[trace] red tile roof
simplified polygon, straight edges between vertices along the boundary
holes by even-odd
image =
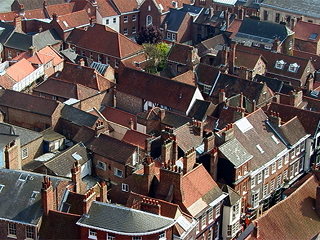
[[[151,137],[151,135],[145,134],[141,132],[134,130],[128,130],[125,134],[121,141],[123,141],[127,143],[131,144],[140,148],[141,149],[145,149],[146,141],[146,139]]]
[[[115,108],[106,106],[101,113],[106,119],[110,121],[121,125],[127,127],[129,127],[129,122],[132,120],[134,123],[134,128],[136,128],[136,116],[134,115],[123,111]]]
[[[294,56],[306,59],[311,59],[311,61],[313,64],[316,70],[320,69],[320,56],[316,54],[311,53],[302,51],[294,50],[293,52],[293,56]]]
[[[59,103],[53,100],[48,99],[31,95],[23,93],[10,90],[6,90],[0,98],[0,106],[6,106],[6,107],[18,109],[23,111],[42,114],[46,116],[52,116],[52,115],[60,105]]]
[[[75,2],[69,2],[71,3],[58,4],[52,5],[48,5],[46,8],[47,11],[50,18],[52,18],[53,13],[54,14],[58,14],[58,16],[66,15],[67,14],[71,13],[75,11]]]
[[[101,16],[102,18],[107,17],[119,15],[113,7],[110,1],[102,0],[96,0],[98,8],[97,10]],[[123,4],[126,5],[130,5],[128,4]]]
[[[36,70],[36,68],[32,66],[32,65],[29,61],[25,59],[21,59],[21,60],[17,62],[8,68],[7,67],[6,72],[14,81],[19,82],[24,78],[29,75]]]
[[[164,105],[173,109],[185,112],[187,111],[190,105],[197,88],[196,87],[185,84],[169,79],[144,72],[128,68],[125,68],[122,74],[119,78],[119,82],[117,86],[117,90],[143,99],[151,101],[155,103]]]
[[[320,39],[320,25],[308,22],[300,21],[298,21],[295,25],[293,29],[293,30],[295,33],[295,38],[300,39],[306,41],[314,42],[318,42]],[[311,36],[311,34],[315,34],[314,37],[315,38],[310,38]]]
[[[110,56],[115,57],[122,59],[138,52],[142,51],[142,47],[125,36],[121,34],[106,26],[100,24],[96,24],[92,27],[89,27],[87,31],[80,30],[76,30],[72,33],[68,39],[81,48],[85,48],[100,53],[106,54]]]
[[[167,12],[171,9],[169,8],[173,8],[173,5],[172,0],[155,0],[156,3],[159,7],[161,3],[161,5],[164,10],[161,12]],[[190,4],[190,0],[179,0],[175,1],[176,3],[176,8],[182,8],[183,6],[183,4]]]
[[[320,233],[320,218],[315,209],[316,190],[318,186],[319,180],[315,175],[311,175],[294,193],[271,208],[260,217],[253,222],[253,224],[258,224],[259,228],[259,239],[263,240],[267,239],[314,239],[312,238]],[[256,239],[253,234],[246,239]]]
[[[120,13],[125,13],[129,12],[136,11],[138,7],[138,2],[135,0],[113,0],[113,1],[118,9],[119,9]]]
[[[194,72],[191,70],[188,71],[177,76],[173,78],[172,79],[179,82],[187,84],[194,86],[196,86],[196,78]]]
[[[63,31],[67,31],[77,27],[81,27],[88,26],[90,23],[90,18],[86,10],[85,9],[79,11],[66,14],[65,15],[57,16],[57,22]]]
[[[171,48],[169,53],[168,54],[168,61],[172,61],[178,63],[186,64],[186,62],[191,60],[191,52],[193,49],[193,47],[188,45],[177,43],[175,43]]]

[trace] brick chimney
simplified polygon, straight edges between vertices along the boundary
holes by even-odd
[[[185,153],[185,154],[183,158],[183,174],[185,174],[194,168],[194,166],[196,163],[196,152],[194,148],[193,148],[189,150]]]
[[[134,120],[133,122],[132,118],[130,118],[129,123],[129,127],[132,131],[134,128]]]
[[[249,80],[249,70],[246,68],[248,67],[240,66],[238,72],[238,76],[243,79]]]
[[[107,202],[107,191],[108,189],[105,181],[101,181],[100,184],[100,202],[105,202],[103,203]]]
[[[226,99],[226,94],[224,89],[221,89],[219,93],[219,103],[225,102],[227,98]]]
[[[181,169],[175,165],[170,165],[164,164],[162,168],[160,170],[160,183],[163,187],[159,189],[158,193],[163,196],[164,196],[166,201],[172,202],[173,198],[176,201],[181,201],[181,203],[184,199],[184,196],[182,191],[181,190],[183,173]]]
[[[84,194],[83,199],[83,207],[82,205],[83,214],[87,214],[90,208],[93,201],[96,200],[96,194],[94,189],[92,188],[91,188]]]
[[[258,222],[256,222],[252,224],[255,224],[253,231],[253,236],[258,239],[260,236]]]
[[[72,169],[71,168],[72,177],[72,181],[75,185],[75,190],[73,190],[77,193],[80,193],[81,189],[81,167],[79,163],[77,162],[75,162],[75,163]]]
[[[175,140],[167,139],[167,141],[166,139],[162,145],[161,152],[161,162],[164,163],[168,163],[170,160],[172,164],[176,164],[175,163],[177,159],[177,154],[178,150],[177,148],[177,144]]]
[[[221,51],[221,63],[224,67],[225,66],[228,64],[228,54],[227,47],[225,46],[223,46],[223,49]]]
[[[194,134],[199,136],[202,137],[203,135],[203,125],[202,121],[194,120],[192,122],[193,126],[193,130]]]
[[[235,42],[231,43],[230,49],[229,60],[229,72],[230,74],[234,74],[235,63],[236,55],[236,48],[237,44],[238,43]]]
[[[290,94],[290,105],[295,106],[293,107],[297,107],[302,101],[303,95],[303,93],[300,89],[298,92],[294,91],[291,91]]]
[[[225,128],[225,129],[222,133],[222,141],[225,142],[233,138],[234,136],[234,131],[233,126],[232,124],[228,124]]]
[[[152,138],[150,137],[148,138],[146,138],[145,141],[145,150],[147,155],[150,155],[151,151],[151,142]]]
[[[59,21],[57,13],[53,13],[52,18],[54,21],[58,22]]]
[[[234,122],[244,117],[245,115],[245,110],[242,108],[238,107],[237,107],[235,112],[234,110]]]
[[[308,95],[313,89],[314,80],[312,76],[309,76],[306,82],[306,89]]]
[[[242,8],[240,8],[239,11],[238,19],[241,20],[245,19],[244,18],[244,9]]]
[[[140,210],[152,213],[159,215],[161,214],[161,206],[158,201],[150,198],[143,198],[140,206]]]
[[[20,15],[16,15],[14,19],[15,32],[22,33],[23,33],[22,28],[21,16]]]
[[[29,55],[30,56],[34,56],[37,51],[36,47],[35,46],[31,46],[28,51]]]
[[[19,14],[21,15],[25,15],[25,11],[24,6],[25,5],[21,4],[19,6]]]
[[[80,67],[81,67],[85,66],[85,62],[83,58],[80,58],[78,63]]]
[[[47,5],[48,5],[46,0],[44,0],[43,3],[43,8],[46,9]]]
[[[269,116],[268,115],[269,119],[268,119],[270,123],[274,126],[279,127],[281,126],[281,119],[279,115],[279,113],[273,112],[272,109]]]
[[[144,175],[154,175],[155,173],[155,164],[152,157],[146,157],[144,163],[143,162],[144,170]]]
[[[211,151],[210,164],[210,173],[212,177],[216,182],[218,181],[217,177],[218,161],[218,148],[216,147]]]
[[[213,132],[209,131],[211,132],[205,132],[203,142],[204,140],[204,152],[208,152],[212,150],[214,148],[215,144],[215,137],[213,133]]]
[[[163,121],[164,118],[166,113],[165,114],[165,109],[160,108],[159,110],[159,114],[158,112],[160,120]]]
[[[53,188],[49,177],[48,176],[44,176],[43,178],[42,185],[41,194],[43,211],[44,215],[48,215],[50,210],[53,210],[54,203],[53,192]]]

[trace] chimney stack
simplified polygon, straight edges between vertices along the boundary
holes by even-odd
[[[236,55],[236,48],[237,44],[236,42],[232,42],[230,47],[231,49],[230,48],[229,63],[229,72],[230,74],[234,74],[235,63]]]
[[[140,206],[140,210],[152,213],[159,215],[160,215],[161,211],[161,206],[158,201],[150,198],[143,198],[143,199]]]
[[[221,103],[226,101],[226,94],[224,89],[221,89],[219,93],[219,103]]]
[[[14,19],[15,32],[22,33],[23,33],[22,28],[21,16],[20,15],[16,15]]]
[[[234,113],[234,122],[244,117],[245,115],[245,110],[243,108],[237,107],[235,112]]]
[[[281,125],[281,119],[279,115],[279,113],[274,112],[271,110],[269,117],[269,122],[273,125],[277,127],[280,127]]]
[[[255,225],[253,231],[254,237],[258,239],[260,236],[258,222],[255,222]]]
[[[53,12],[52,19],[57,22],[58,20],[58,16],[55,12],[54,14]]]
[[[105,181],[101,181],[100,184],[100,202],[102,202],[106,203],[107,201],[107,186]]]
[[[196,152],[194,148],[193,148],[189,150],[185,153],[185,154],[183,158],[183,174],[185,174],[189,172],[189,171],[193,169],[196,163]]]
[[[19,7],[20,8],[19,11],[20,15],[24,15],[25,13],[24,5],[22,4],[20,4]]]
[[[212,150],[214,148],[215,144],[215,138],[213,132],[209,131],[211,132],[205,132],[204,137],[204,152],[208,152]]]
[[[81,191],[81,167],[79,163],[75,161],[74,166],[71,170],[72,176],[72,181],[75,185],[75,191],[76,193],[80,193]]]
[[[49,177],[48,176],[44,176],[44,178],[42,184],[41,194],[42,200],[43,213],[47,216],[48,215],[50,210],[53,210],[53,200],[54,202],[53,195],[53,188]]]

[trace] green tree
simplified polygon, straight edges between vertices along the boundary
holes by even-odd
[[[142,45],[144,49],[144,53],[146,54],[147,60],[145,70],[148,72],[153,73],[157,73],[157,72],[162,70],[166,67],[166,63],[167,55],[169,51],[170,48],[168,44],[161,42],[163,43],[154,44],[146,43],[142,44]]]

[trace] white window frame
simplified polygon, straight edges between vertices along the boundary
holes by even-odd
[[[211,207],[208,211],[208,221],[209,223],[213,221],[213,210]]]
[[[22,159],[24,159],[28,157],[28,147],[26,147],[22,149]]]
[[[133,238],[132,236],[132,240],[142,240],[142,237],[138,236],[134,236]]]
[[[286,153],[284,157],[285,161],[285,163],[286,165],[289,161],[289,153]]]
[[[266,183],[263,188],[263,198],[267,196],[268,194],[268,183]]]
[[[278,69],[282,70],[284,67],[286,63],[282,60],[277,60],[275,64],[275,68]]]
[[[255,185],[256,181],[256,176],[252,176],[254,177],[251,177],[251,188],[253,188],[256,184]]]
[[[102,170],[106,171],[106,163],[103,162],[98,160],[97,163],[96,167]]]
[[[34,233],[34,227],[30,226],[27,225],[25,229],[26,239],[34,239],[35,234]]]
[[[275,173],[276,171],[276,162],[275,162],[271,164],[272,173]]]
[[[282,174],[279,174],[277,177],[277,188],[280,188],[282,185]]]
[[[259,189],[256,191],[252,191],[251,196],[251,204],[253,208],[257,208],[259,205],[259,199],[260,201],[259,196],[259,191],[260,193]]]
[[[132,21],[136,21],[137,19],[136,14],[132,15]]]
[[[215,211],[216,215],[215,218],[219,217],[220,215],[220,204],[216,204],[218,205],[215,205]]]
[[[129,192],[129,185],[124,183],[122,183],[122,191],[127,192]]]
[[[160,233],[159,234],[159,240],[163,240],[167,239],[166,236],[166,232],[165,231]]]
[[[203,213],[201,217],[201,229],[204,229],[205,228],[207,224],[206,223],[206,213]]]
[[[124,35],[128,35],[128,29],[126,28],[124,28],[124,32],[123,33]]]
[[[134,25],[132,28],[132,34],[135,34],[136,32],[136,27]]]
[[[123,176],[123,171],[115,167],[114,170],[114,175],[120,178],[124,177]],[[121,175],[117,173],[120,173],[121,171]]]
[[[16,237],[17,233],[17,227],[16,223],[10,222],[8,224],[8,236],[15,237]]]
[[[115,240],[115,236],[108,233],[107,234],[107,240]]]
[[[270,193],[274,191],[275,187],[275,179],[272,179],[270,183]]]
[[[267,179],[265,178],[269,177],[269,166],[265,168],[264,171],[264,178]]]
[[[89,229],[88,234],[88,238],[91,239],[97,239],[97,231],[93,229]]]
[[[278,169],[281,169],[283,165],[282,158],[279,158],[278,161]]]
[[[258,182],[259,184],[262,180],[262,172],[260,172],[257,174],[258,178]]]
[[[113,18],[113,23],[116,23],[116,18]]]
[[[123,19],[125,24],[126,23],[128,22],[128,16],[126,14]]]

